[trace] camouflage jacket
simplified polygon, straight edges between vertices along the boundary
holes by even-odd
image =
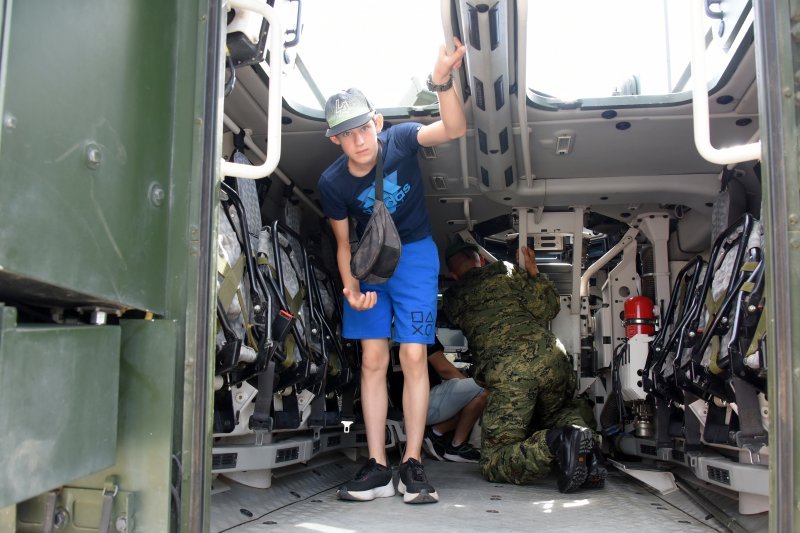
[[[461,329],[467,338],[473,353],[482,354],[487,358],[496,351],[508,349],[509,344],[527,345],[532,342],[538,344],[544,342],[549,345],[558,342],[547,328],[547,323],[555,317],[561,308],[555,285],[543,274],[530,276],[526,271],[507,262],[499,261],[490,265],[470,270],[455,284],[445,291],[443,298],[443,310],[450,321]]]

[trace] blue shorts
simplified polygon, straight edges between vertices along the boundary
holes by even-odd
[[[373,291],[377,292],[377,303],[372,309],[360,311],[352,309],[346,299],[344,300],[343,337],[351,339],[369,339],[390,338],[399,343],[409,343],[432,344],[435,339],[439,266],[439,257],[437,247],[430,236],[421,240],[402,245],[401,257],[394,275],[384,284],[374,285],[361,282],[361,292]]]
[[[463,379],[452,379],[446,380],[431,389],[426,420],[426,425],[434,425],[450,419],[462,410],[468,403],[482,392],[483,388],[476,383],[473,378],[467,378]]]

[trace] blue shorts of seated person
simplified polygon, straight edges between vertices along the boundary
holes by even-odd
[[[432,344],[435,338],[439,265],[438,249],[430,236],[402,246],[401,258],[394,274],[385,284],[375,285],[360,282],[361,292],[373,291],[377,292],[377,304],[367,311],[358,311],[351,308],[346,299],[344,301],[344,314],[343,337],[351,339],[367,339],[390,338],[399,343],[411,343]]]

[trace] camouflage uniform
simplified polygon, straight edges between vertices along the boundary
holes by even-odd
[[[527,272],[506,262],[499,262],[470,270],[444,294],[443,307],[451,322],[461,328],[468,340],[476,363],[475,380],[491,392],[482,420],[482,442],[480,468],[485,478],[494,482],[528,483],[549,473],[554,458],[545,441],[547,430],[572,424],[586,426],[574,403],[575,377],[571,360],[561,343],[546,327],[560,309],[558,294],[552,282],[543,275],[529,276]]]

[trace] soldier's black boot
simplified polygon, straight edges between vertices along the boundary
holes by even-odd
[[[607,469],[605,465],[605,460],[602,452],[598,446],[594,445],[589,455],[588,462],[588,471],[586,479],[581,488],[585,488],[589,489],[600,488],[604,487],[604,482],[607,476]]]
[[[571,425],[560,429],[549,431],[546,437],[548,447],[555,457],[555,461],[559,469],[559,477],[557,482],[558,490],[563,493],[571,492],[581,487],[587,479],[588,471],[588,460],[593,445],[592,432],[587,428]]]

